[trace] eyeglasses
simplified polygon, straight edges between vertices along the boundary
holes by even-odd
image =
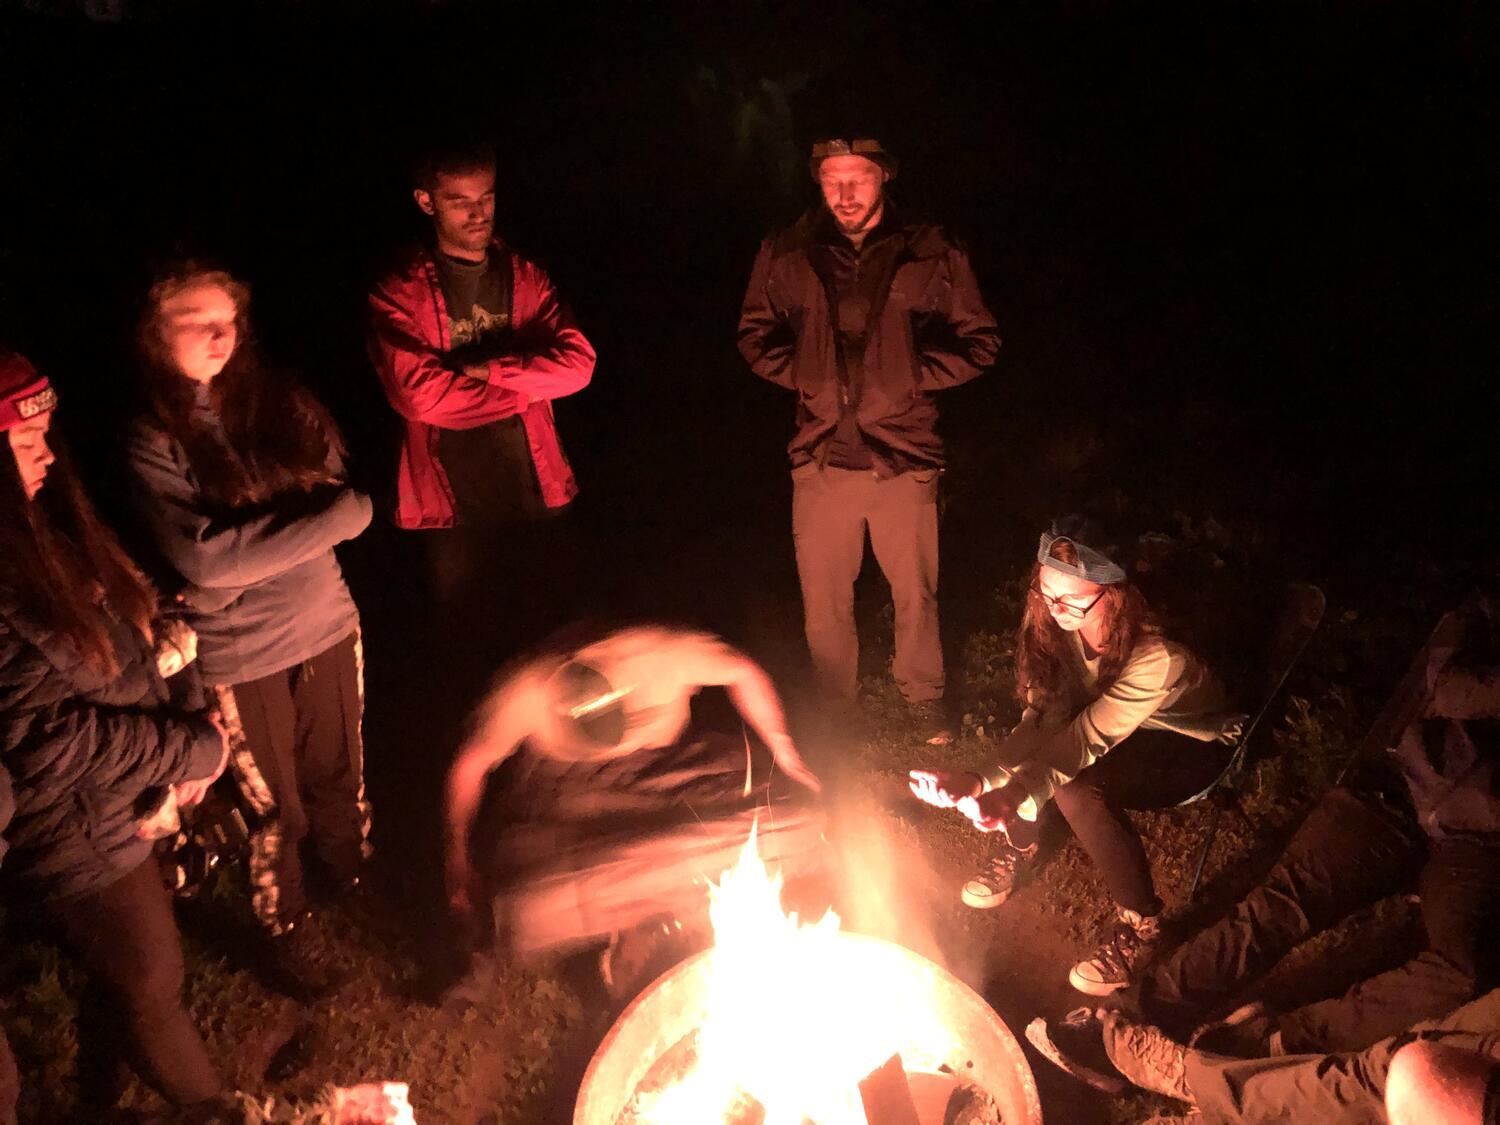
[[[1086,616],[1089,612],[1107,592],[1107,586],[1085,604],[1079,605],[1076,600],[1069,600],[1069,596],[1056,597],[1049,595],[1042,590],[1039,584],[1032,584],[1029,588],[1047,604],[1049,608],[1058,608],[1069,614],[1080,617]]]

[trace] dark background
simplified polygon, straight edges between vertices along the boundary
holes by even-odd
[[[0,3],[0,343],[28,353],[60,388],[60,421],[105,505],[121,514],[117,445],[131,407],[132,329],[156,257],[186,251],[217,257],[252,284],[260,345],[325,396],[349,432],[363,478],[379,484],[391,417],[363,351],[364,296],[374,272],[423,231],[405,170],[414,147],[468,128],[500,146],[499,230],[550,270],[600,354],[592,386],[557,405],[560,429],[583,489],[575,518],[591,561],[591,605],[706,623],[747,646],[796,701],[802,651],[784,446],[792,433],[793,397],[750,376],[733,347],[739,303],[759,238],[815,198],[803,154],[816,133],[876,132],[904,161],[894,190],[904,207],[940,218],[966,242],[1005,341],[997,369],[941,398],[951,468],[945,482],[943,614],[951,642],[1014,626],[1014,606],[991,595],[1021,574],[1047,515],[1083,505],[1112,522],[1123,544],[1147,529],[1209,537],[1272,587],[1288,574],[1322,584],[1340,621],[1381,610],[1390,630],[1347,631],[1353,655],[1307,689],[1336,702],[1344,669],[1375,671],[1377,703],[1441,609],[1498,559],[1494,500],[1497,150],[1496,29],[1493,4],[1109,4],[962,5],[666,2],[593,8],[463,3]],[[366,731],[377,845],[437,919],[435,802],[456,716],[433,714],[448,667],[415,645],[426,603],[413,536],[377,527],[340,551],[365,620],[371,686]],[[541,567],[506,579],[540,599],[570,599]],[[866,635],[883,591],[865,583]]]
[[[1459,585],[1493,553],[1494,324],[1495,24],[1482,4],[975,5],[676,3],[546,11],[541,5],[236,3],[198,5],[99,0],[89,5],[20,4],[0,17],[6,234],[0,241],[0,336],[52,373],[65,402],[62,419],[106,495],[131,374],[129,336],[154,256],[184,250],[216,256],[253,284],[260,342],[328,398],[350,431],[365,474],[378,479],[388,414],[362,352],[363,294],[374,271],[422,229],[405,174],[411,149],[439,134],[471,127],[501,146],[499,230],[550,269],[601,356],[593,384],[557,410],[585,494],[580,506],[625,610],[691,614],[752,639],[773,604],[780,633],[797,636],[783,450],[791,429],[791,397],[750,377],[733,348],[738,302],[759,237],[814,198],[802,155],[812,134],[856,128],[881,134],[905,162],[894,188],[904,206],[939,217],[966,241],[1006,341],[996,370],[942,399],[951,452],[944,583],[952,605],[1012,573],[1047,513],[1086,502],[1133,534],[1180,512],[1251,522],[1278,545],[1278,557],[1353,604],[1417,580]]]

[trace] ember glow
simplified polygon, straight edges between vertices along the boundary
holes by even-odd
[[[639,1119],[659,1125],[697,1125],[730,1119],[752,1098],[765,1108],[764,1125],[865,1125],[858,1084],[899,1049],[921,1041],[942,1052],[954,1038],[920,990],[880,978],[860,944],[840,939],[838,917],[831,910],[812,925],[782,911],[780,876],[772,877],[759,857],[753,830],[738,862],[709,892],[714,935],[706,1016],[699,1031],[697,1066],[639,1110]],[[902,1057],[908,1070],[938,1065],[941,1053],[928,1058]]]

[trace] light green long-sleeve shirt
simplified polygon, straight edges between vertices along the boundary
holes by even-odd
[[[1173,731],[1206,742],[1229,742],[1237,735],[1244,717],[1231,709],[1223,685],[1204,662],[1187,649],[1154,633],[1140,638],[1116,680],[1101,692],[1098,682],[1099,657],[1087,658],[1078,632],[1067,634],[1067,684],[1043,711],[1028,706],[1018,725],[1001,743],[998,765],[985,779],[989,788],[1009,783],[1021,784],[1031,798],[1019,809],[1021,816],[1032,820],[1055,792],[1140,727]]]

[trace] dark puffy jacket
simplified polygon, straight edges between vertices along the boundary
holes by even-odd
[[[985,305],[966,255],[936,225],[903,223],[891,211],[865,243],[864,256],[884,257],[883,239],[897,240],[890,288],[869,309],[856,418],[882,476],[943,465],[933,392],[966,383],[995,361],[1000,344],[996,321]],[[756,375],[798,393],[797,433],[789,447],[793,467],[822,461],[839,419],[843,401],[833,317],[824,282],[813,267],[812,252],[850,258],[854,252],[819,208],[761,245],[743,304],[738,339],[740,351]]]
[[[13,780],[15,815],[6,834],[10,847],[5,866],[8,878],[39,899],[63,898],[102,889],[149,857],[150,844],[137,838],[138,803],[149,789],[210,775],[222,755],[220,738],[209,720],[168,710],[166,686],[144,641],[125,625],[116,626],[113,638],[123,668],[118,676],[107,680],[84,663],[74,646],[21,607],[12,589],[0,587],[0,757]]]

